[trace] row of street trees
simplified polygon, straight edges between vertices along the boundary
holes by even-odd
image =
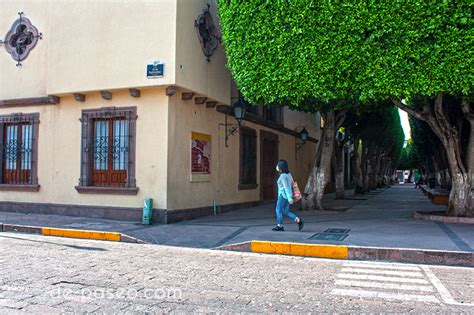
[[[295,109],[312,112],[320,111],[326,120],[320,145],[306,189],[308,207],[322,209],[321,201],[335,145],[334,138],[338,129],[343,126],[350,113],[355,113],[363,120],[378,112],[379,118],[392,115],[390,110],[378,111],[389,102],[427,124],[439,140],[446,153],[446,159],[453,183],[447,214],[458,216],[473,215],[472,193],[474,121],[473,94],[473,57],[471,52],[474,42],[472,11],[472,3],[466,0],[448,1],[357,1],[345,2],[301,0],[218,0],[223,37],[228,59],[228,65],[241,92],[251,103],[275,103],[286,104]],[[382,160],[395,157],[400,154],[383,147],[383,141],[366,139],[382,132],[373,124],[369,123],[358,133],[361,139],[365,135],[360,154],[373,155],[361,169],[361,174],[373,174]],[[468,149],[463,148],[461,139],[467,127]]]
[[[422,178],[436,185],[440,184],[441,188],[449,189],[451,185],[450,175],[448,169],[447,157],[443,146],[440,140],[433,132],[426,122],[414,118],[410,118],[411,138],[408,142],[406,147],[402,151],[399,163],[399,169],[408,170],[418,169]]]

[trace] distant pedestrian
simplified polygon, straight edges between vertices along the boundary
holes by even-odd
[[[292,212],[289,210],[289,206],[294,203],[293,196],[293,179],[289,171],[288,164],[285,160],[280,160],[276,167],[277,172],[280,174],[277,182],[278,188],[278,193],[276,207],[277,226],[272,229],[274,231],[284,231],[283,225],[282,223],[283,219],[283,215],[286,215],[295,221],[300,231],[303,229],[304,224],[303,220],[298,217]]]

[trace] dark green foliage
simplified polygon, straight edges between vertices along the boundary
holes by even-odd
[[[413,169],[417,168],[419,164],[417,162],[417,156],[415,156],[415,152],[412,139],[410,139],[405,147],[402,149],[401,154],[398,165],[398,169],[404,170]]]
[[[376,111],[364,115],[359,124],[361,138],[362,142],[366,142],[373,149],[368,153],[372,156],[375,153],[389,159],[396,165],[397,165],[401,155],[405,137],[400,121],[400,117],[397,109],[394,107],[386,105],[387,106],[382,106]]]
[[[284,101],[294,106],[327,104],[332,107],[345,107],[359,101],[399,98],[408,98],[415,95],[434,96],[441,92],[453,94],[472,94],[474,61],[472,50],[474,39],[472,12],[472,1],[465,0],[451,1],[388,0],[384,1],[276,0],[218,0],[223,36],[228,58],[228,65],[239,87],[246,98],[253,102],[270,103],[276,101]]]

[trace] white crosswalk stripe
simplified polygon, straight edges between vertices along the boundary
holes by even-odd
[[[435,294],[436,291],[422,269],[416,266],[388,263],[364,262],[347,262],[343,266],[335,281],[335,288],[330,292],[335,295],[356,297],[370,299],[380,299],[398,301],[415,301],[431,303],[442,303]]]
[[[371,280],[380,281],[408,283],[428,284],[429,283],[427,280],[421,279],[416,279],[397,277],[376,276],[368,275],[363,275],[343,274],[339,274],[338,277],[341,278],[351,279],[364,280]]]
[[[356,273],[360,273],[378,275],[387,275],[398,276],[405,277],[403,276],[412,277],[418,277],[423,278],[424,276],[422,273],[418,272],[403,271],[385,270],[365,269],[365,267],[363,268],[345,268],[344,270],[345,272]]]
[[[344,289],[334,289],[332,293],[336,295],[346,295],[359,297],[378,298],[397,300],[413,301],[426,302],[441,303],[435,296],[429,295],[402,294],[400,293],[392,293],[373,291],[358,290]]]
[[[344,280],[336,280],[335,283],[338,286],[361,287],[371,288],[390,289],[400,290],[415,291],[432,292],[434,291],[431,286],[413,285],[407,285],[395,283],[371,282],[362,281]]]
[[[390,263],[377,263],[357,262],[346,262],[345,264],[344,262],[344,267],[355,267],[360,268],[381,269],[388,269],[397,270],[416,271],[420,271],[421,269],[420,268],[416,266],[412,266],[398,265]]]

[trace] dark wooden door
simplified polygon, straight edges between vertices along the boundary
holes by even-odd
[[[270,133],[264,132],[261,137],[261,199],[264,201],[270,201],[275,199],[277,190],[276,187],[277,173],[275,169],[276,165],[278,161],[278,136]]]

